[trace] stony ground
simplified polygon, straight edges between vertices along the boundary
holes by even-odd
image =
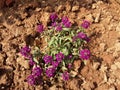
[[[119,0],[113,0],[105,1],[107,0],[102,1],[98,0],[82,0],[84,1],[71,0],[67,1],[63,0],[48,0],[44,1],[42,0],[38,0],[38,2],[35,1],[37,0],[20,0],[22,1],[16,0],[16,2],[13,2],[10,6],[9,4],[2,8],[0,12],[0,90],[120,90],[120,7]],[[46,84],[42,86],[38,85],[39,86],[29,86],[27,82],[26,83],[26,78],[30,73],[31,71],[27,60],[24,59],[19,53],[21,47],[27,44],[32,45],[36,37],[36,25],[40,22],[42,22],[45,26],[49,25],[49,16],[51,12],[56,12],[59,16],[60,17],[64,16],[64,15],[69,17],[71,21],[74,25],[80,25],[81,21],[85,19],[90,21],[91,25],[87,32],[91,39],[91,40],[88,45],[90,49],[92,54],[91,59],[87,62],[86,66],[83,66],[83,63],[79,61],[75,61],[74,64],[75,69],[76,67],[77,76],[74,78],[66,82],[58,82],[54,85]]]

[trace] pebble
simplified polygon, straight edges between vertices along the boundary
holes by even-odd
[[[57,90],[56,85],[53,85],[53,86],[48,89],[50,90]]]
[[[109,90],[116,90],[115,87],[116,86],[111,85],[113,86],[110,86]]]
[[[58,6],[56,11],[59,12],[63,10],[64,8],[64,6],[62,5],[60,5]]]
[[[114,64],[112,65],[111,66],[112,71],[113,70],[117,70],[117,66]]]
[[[115,64],[120,70],[120,62],[116,62]]]
[[[29,69],[30,68],[29,63],[29,61],[25,60],[24,57],[20,56],[22,57],[18,57],[17,60],[18,65],[19,64],[26,69]]]
[[[78,68],[79,69],[81,65],[81,61],[79,60],[75,60],[73,64],[74,64],[74,68],[76,68],[74,70],[78,72]]]
[[[73,13],[75,11],[77,11],[79,10],[79,6],[73,6],[72,9]]]
[[[94,63],[93,67],[96,71],[100,66],[100,63],[99,62],[95,62],[97,63]]]
[[[92,14],[90,14],[86,16],[86,20],[90,21],[92,23],[94,20]]]
[[[100,17],[101,13],[98,13],[96,16],[95,21],[97,24],[100,20]]]
[[[100,46],[100,51],[103,51],[101,52],[105,51],[106,47],[106,44],[105,43],[101,43]]]
[[[117,27],[116,26],[116,30],[120,35],[120,21]]]

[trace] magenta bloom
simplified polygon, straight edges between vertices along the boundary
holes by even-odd
[[[58,18],[57,14],[53,13],[50,15],[51,22],[52,21],[53,22]]]
[[[50,63],[51,64],[53,60],[52,56],[46,55],[43,57],[43,59],[46,64]]]
[[[59,63],[60,62],[64,59],[64,54],[60,52],[61,53],[56,54],[55,57],[56,55],[56,59]]]
[[[87,49],[83,49],[85,50],[81,50],[80,53],[80,57],[81,59],[85,59],[86,60],[90,58],[90,51]]]
[[[72,42],[76,41],[77,37],[78,36],[74,36],[72,41],[74,41]]]
[[[68,79],[69,81],[69,74],[66,70],[62,75],[63,80],[67,81]]]
[[[44,30],[44,26],[41,24],[40,23],[37,27],[37,32],[42,33]]]
[[[70,28],[72,24],[71,23],[67,17],[63,17],[62,20],[63,25],[67,28]]]
[[[27,78],[27,80],[28,84],[33,85],[35,85],[36,80],[33,75],[29,75]]]
[[[72,66],[72,64],[70,62],[68,65],[69,70]]]
[[[53,27],[56,27],[57,25],[56,21],[55,23],[54,21],[52,24]]]
[[[70,28],[72,24],[71,23],[70,21],[67,22],[63,25],[67,28]]]
[[[28,58],[30,59],[29,62],[30,65],[32,66],[36,63],[34,62],[32,57]]]
[[[52,66],[55,68],[57,68],[59,64],[60,63],[56,61],[52,61]]]
[[[42,69],[40,67],[36,67],[32,69],[32,74],[34,77],[38,77],[41,76],[42,72]]]
[[[90,24],[90,22],[85,20],[84,20],[82,24],[81,25],[82,27],[86,29],[89,28]]]
[[[29,56],[29,54],[31,50],[28,46],[24,46],[20,51],[20,52],[23,56],[28,58]]]
[[[59,23],[56,27],[57,32],[58,31],[61,31],[62,29],[62,25],[60,24]]]
[[[47,69],[46,72],[47,77],[49,77],[49,78],[54,76],[55,70],[55,68],[53,67],[51,67]]]
[[[90,40],[85,33],[81,32],[79,32],[77,36],[77,38],[83,39],[84,40],[88,42],[90,41]]]
[[[71,54],[67,56],[69,57],[68,58],[70,59],[74,56]]]
[[[70,20],[67,19],[69,18],[65,16],[65,17],[62,18],[62,23],[65,24]]]
[[[77,36],[77,38],[84,39],[88,36],[82,32],[79,32]]]

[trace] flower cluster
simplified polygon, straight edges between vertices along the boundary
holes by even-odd
[[[58,18],[58,16],[54,13],[50,15],[50,19],[52,22],[52,26],[56,28],[55,29],[58,31],[61,31],[63,27],[70,28],[72,25],[68,18],[69,17],[63,17],[61,22],[59,23],[56,22],[56,21]]]
[[[88,49],[84,49],[80,51],[80,57],[81,59],[88,60],[90,57],[90,51]]]
[[[43,30],[45,29],[43,25],[41,24],[40,23],[37,27],[37,33],[38,31],[41,35],[46,37],[47,42],[46,51],[44,52],[42,52],[38,46],[38,48],[37,52],[35,49],[31,54],[31,50],[30,48],[26,46],[21,49],[21,51],[20,51],[23,56],[29,58],[29,62],[31,66],[33,66],[32,72],[30,76],[28,76],[27,80],[30,85],[34,85],[38,83],[41,79],[43,75],[49,79],[52,78],[56,77],[58,78],[61,76],[64,81],[68,81],[71,76],[70,74],[71,70],[75,70],[73,68],[73,63],[75,59],[86,60],[88,60],[90,57],[90,51],[87,49],[83,49],[84,43],[89,42],[90,39],[84,31],[84,29],[86,29],[90,26],[90,22],[89,22],[85,20],[81,25],[81,27],[76,29],[71,27],[72,25],[72,24],[68,18],[68,17],[65,16],[60,19],[60,21],[57,15],[58,14],[52,13],[50,16],[51,23],[50,30]],[[46,33],[41,33],[44,31]]]
[[[42,73],[42,69],[40,67],[36,67],[32,69],[32,74],[27,77],[27,81],[30,85],[34,85],[37,84],[40,79],[40,77]]]
[[[29,54],[31,50],[28,46],[24,46],[21,50],[20,53],[25,57],[29,57]]]

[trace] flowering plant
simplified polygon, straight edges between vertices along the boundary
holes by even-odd
[[[30,48],[26,46],[21,49],[21,54],[26,57],[29,58],[30,62],[30,65],[33,66],[32,74],[27,78],[28,83],[32,85],[37,84],[39,83],[41,79],[39,78],[43,77],[44,80],[44,76],[45,77],[51,80],[54,80],[54,78],[61,79],[58,77],[62,77],[62,79],[66,81],[67,80],[71,77],[70,72],[73,68],[72,66],[74,61],[74,60],[79,59],[84,60],[88,60],[90,57],[90,52],[88,49],[84,49],[84,44],[90,41],[89,40],[89,39],[85,33],[84,29],[86,29],[89,27],[90,23],[87,21],[83,21],[83,22],[80,27],[74,27],[67,17],[64,17],[60,20],[56,14],[54,13],[50,15],[51,25],[51,26],[47,28],[50,30],[43,30],[45,29],[43,25],[41,24],[40,23],[37,27],[37,32],[41,33],[40,34],[40,38],[47,44],[42,47],[41,45],[33,46],[30,50]]]

